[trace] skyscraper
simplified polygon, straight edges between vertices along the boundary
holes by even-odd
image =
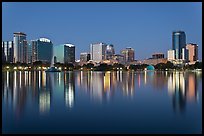
[[[110,44],[106,46],[105,57],[106,60],[113,59],[115,53],[114,46],[111,44]]]
[[[14,48],[14,46],[13,48],[14,44],[13,41],[8,41],[4,42],[3,40],[2,45],[2,62],[8,62],[12,63],[13,62]]]
[[[75,45],[71,44],[65,44],[64,47],[64,63],[74,63],[75,61]]]
[[[105,59],[105,54],[106,46],[108,46],[104,43],[94,43],[96,44],[91,44],[90,47],[91,60],[93,60],[93,61],[98,63],[103,60]]]
[[[15,64],[16,62],[27,63],[28,56],[27,55],[27,47],[26,34],[21,32],[15,32],[14,35],[14,41],[13,39],[14,43],[14,60]]]
[[[127,49],[121,50],[121,53],[124,57],[125,62],[130,62],[134,61],[134,49],[130,47],[125,48]]]
[[[54,57],[56,58],[55,62],[62,63],[64,63],[64,44],[59,44],[61,45],[54,45],[53,48]]]
[[[186,42],[186,36],[184,31],[174,31],[172,34],[172,49],[175,50],[175,59],[186,59],[186,48],[185,50]]]
[[[28,63],[32,63],[32,42],[30,40],[27,45],[28,45],[28,54],[27,52],[28,56]]]
[[[53,43],[51,42],[52,41],[46,38],[40,38],[37,40],[32,40],[32,62],[38,61],[42,61],[44,63],[51,63],[53,58]]]
[[[188,55],[188,61],[191,63],[196,62],[198,59],[198,45],[196,44],[190,43],[186,45],[186,48],[188,53],[187,57]]]

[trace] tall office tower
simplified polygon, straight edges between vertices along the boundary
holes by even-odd
[[[189,63],[190,62],[194,62],[198,60],[198,45],[196,44],[190,43],[186,45],[186,47],[188,55],[187,54],[188,58]]]
[[[113,59],[115,53],[114,46],[111,44],[110,44],[106,46],[105,57],[106,61],[107,60]]]
[[[55,64],[56,62],[60,63],[64,63],[64,44],[59,44],[61,45],[54,45],[53,47],[53,51],[54,55],[53,55],[55,59]]]
[[[153,55],[152,53],[152,58],[155,59],[157,59],[164,58],[164,54],[162,53],[154,53]]]
[[[96,44],[91,44],[90,47],[91,60],[93,60],[95,62],[99,62],[103,60],[105,60],[105,54],[106,46],[108,46],[104,43],[94,43]]]
[[[32,62],[38,61],[37,60],[38,56],[37,51],[37,41],[35,40],[31,40],[32,56]]]
[[[14,41],[13,39],[14,43],[14,62],[17,63],[15,62],[27,63],[27,47],[26,34],[21,32],[15,32],[14,35]]]
[[[53,43],[51,42],[52,41],[46,38],[40,38],[37,40],[33,40],[31,41],[32,47],[32,62],[38,61],[42,61],[44,63],[51,63],[53,59]]]
[[[121,51],[121,53],[124,57],[125,62],[130,62],[134,61],[134,49],[130,47],[127,47],[127,48]]]
[[[174,31],[172,34],[172,49],[175,50],[175,59],[186,59],[186,48],[185,50],[186,42],[186,36],[184,31]]]
[[[30,40],[28,43],[28,53],[27,51],[28,57],[28,63],[32,63],[32,42]]]
[[[167,60],[170,61],[175,60],[175,50],[170,50],[172,49],[168,50],[167,56]]]
[[[90,60],[90,53],[84,52],[82,53],[80,53],[80,62],[86,62]]]
[[[2,45],[2,61],[3,63],[6,62],[12,63],[13,61],[14,49],[14,45],[13,41],[8,41],[4,42],[3,40]]]
[[[23,46],[22,50],[23,52],[21,54],[21,61],[19,62],[24,63],[28,63],[28,43],[25,39],[23,42]]]
[[[75,61],[75,45],[71,44],[64,44],[64,63],[74,63]]]

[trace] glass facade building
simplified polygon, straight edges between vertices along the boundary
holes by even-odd
[[[105,56],[106,60],[114,59],[113,58],[115,53],[114,46],[111,44],[106,46]]]
[[[75,61],[75,45],[71,44],[65,44],[64,47],[64,63],[74,63]]]
[[[42,61],[44,63],[51,63],[53,59],[53,44],[49,39],[45,38],[41,38],[35,41],[34,39],[31,43],[32,45],[32,62],[38,61]]]
[[[105,60],[105,56],[106,46],[108,46],[104,43],[94,43],[96,44],[91,44],[90,46],[90,50],[91,60],[93,60],[93,61],[98,63],[99,62],[103,60]]]
[[[186,42],[186,36],[184,31],[174,31],[172,34],[172,49],[175,50],[175,57],[173,58],[178,59],[186,59],[186,48],[185,50]],[[184,51],[182,51],[182,48],[184,48]]]
[[[64,44],[59,44],[61,45],[54,45],[53,48],[54,57],[56,58],[55,61],[56,64],[57,62],[60,63],[64,63]]]
[[[12,63],[13,61],[14,49],[14,45],[13,41],[5,41],[7,42],[3,41],[2,44],[2,62],[7,62]]]
[[[13,39],[14,43],[14,60],[15,64],[16,62],[27,63],[28,59],[27,51],[27,47],[26,34],[21,32],[15,32],[14,35],[14,41]]]

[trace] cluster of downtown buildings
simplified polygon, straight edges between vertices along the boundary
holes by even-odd
[[[110,64],[118,63],[126,65],[135,64],[148,64],[155,65],[159,63],[165,63],[168,61],[170,61],[176,65],[185,64],[193,64],[198,61],[198,45],[193,43],[186,44],[186,37],[185,32],[181,31],[174,31],[172,34],[172,49],[168,50],[167,54],[167,58],[164,58],[164,53],[156,53],[151,56],[153,57],[143,60],[135,60],[135,52],[133,48],[129,47],[120,51],[120,54],[116,54],[114,49],[114,45],[110,44],[100,43],[95,43],[90,45],[90,52],[86,52],[80,53],[80,60],[75,60],[75,45],[70,43],[58,45],[53,45],[52,41],[46,38],[41,38],[34,40],[28,41],[26,38],[26,34],[21,32],[15,32],[14,34],[13,41],[2,41],[2,62],[15,63],[19,62],[21,63],[32,64],[33,62],[40,61],[51,64],[54,63],[62,63],[66,64],[71,63],[75,65],[77,64],[82,65],[89,63],[93,63],[94,65],[98,65],[102,63]]]

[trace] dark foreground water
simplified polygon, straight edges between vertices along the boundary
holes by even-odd
[[[116,72],[81,72],[83,71],[52,73],[24,71],[20,72],[2,72],[2,129],[3,133],[202,133],[202,72],[124,72],[120,71]]]

